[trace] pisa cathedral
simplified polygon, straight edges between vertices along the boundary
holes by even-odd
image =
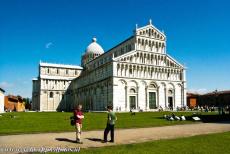
[[[32,106],[34,110],[45,111],[71,111],[77,103],[82,103],[84,110],[97,111],[104,111],[107,105],[113,105],[115,111],[129,111],[133,109],[145,111],[153,111],[162,108],[166,110],[171,109],[175,110],[178,107],[182,107],[186,105],[186,68],[166,53],[166,35],[152,24],[150,20],[146,26],[140,27],[136,27],[132,36],[105,52],[101,46],[97,43],[97,39],[93,37],[92,41],[86,49],[81,61],[81,66],[56,64],[40,62],[39,67],[39,74],[37,78],[33,79]]]

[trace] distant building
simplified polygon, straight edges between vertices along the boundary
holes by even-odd
[[[32,98],[32,108],[33,110],[44,111],[51,111],[64,110],[68,105],[66,102],[66,98],[65,94],[68,87],[72,80],[78,77],[82,71],[82,67],[73,65],[69,65],[57,64],[48,63],[40,62],[39,67],[39,73],[38,77],[33,79]]]
[[[91,42],[86,49],[81,61],[82,68],[78,66],[70,67],[51,64],[40,64],[39,69],[39,77],[33,81],[33,99],[34,109],[43,111],[56,110],[61,110],[70,111],[77,104],[82,103],[84,110],[101,111],[105,111],[107,105],[113,105],[115,111],[129,111],[132,109],[147,111],[155,111],[161,107],[166,110],[171,109],[175,110],[178,107],[182,107],[186,105],[186,68],[167,53],[166,46],[166,35],[154,26],[150,20],[148,24],[139,28],[137,26],[132,35],[127,39],[116,45],[106,52],[103,49],[97,42],[96,38],[93,38]],[[71,71],[77,71],[77,74],[70,75],[67,73],[58,74],[59,68],[62,72]]]
[[[189,107],[202,106],[208,105],[209,106],[225,106],[230,105],[230,90],[225,90],[227,91],[215,91],[203,94],[189,93],[187,93],[187,104]]]
[[[199,95],[198,94],[188,93],[187,94],[187,106],[191,108],[193,108],[197,106],[198,105],[197,102],[198,104],[197,100],[198,102],[198,97]]]
[[[5,92],[1,87],[0,89],[0,113],[4,112],[4,96],[5,98],[4,93]]]
[[[5,100],[4,107],[5,111],[13,111],[20,112],[25,111],[25,102],[23,102],[23,98],[21,96],[17,96],[9,95],[7,96],[5,96]]]
[[[223,106],[230,105],[230,90],[227,90],[223,91],[216,91],[204,94],[199,96],[198,99],[198,104],[201,105],[206,105],[213,106],[211,105],[218,106]]]

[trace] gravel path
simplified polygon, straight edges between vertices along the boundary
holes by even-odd
[[[78,144],[74,143],[75,136],[75,132],[51,133],[32,134],[14,135],[0,136],[0,147],[14,147],[12,148],[21,147],[65,147],[74,148],[79,147],[83,148],[94,147],[99,147],[112,145],[136,143],[148,141],[152,140],[169,139],[181,137],[185,137],[197,135],[230,131],[230,123],[199,123],[195,124],[177,125],[172,126],[156,127],[146,128],[124,129],[119,129],[115,130],[115,143],[100,143],[103,136],[103,130],[97,131],[91,131],[83,132],[82,136],[83,144]]]

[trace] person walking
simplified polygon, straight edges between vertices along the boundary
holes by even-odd
[[[77,105],[74,111],[75,124],[76,132],[76,142],[80,144],[84,143],[81,141],[82,124],[82,120],[84,117],[84,116],[81,110],[82,110],[82,105],[80,104],[78,105]]]
[[[113,108],[112,106],[108,106],[107,108],[108,112],[107,123],[106,127],[104,131],[104,138],[103,142],[105,143],[109,141],[107,141],[107,137],[110,130],[111,140],[109,142],[114,142],[114,130],[115,122],[117,119],[116,114],[115,116],[115,112],[113,112]]]

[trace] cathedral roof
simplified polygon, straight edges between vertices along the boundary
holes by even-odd
[[[81,66],[75,65],[59,64],[52,63],[40,62],[39,66],[40,64],[40,66],[51,67],[67,68],[69,68],[72,69],[70,68],[75,69],[83,69]]]
[[[95,41],[97,41],[96,38],[94,38],[92,39],[92,43],[90,43],[88,47],[86,49],[85,54],[103,54],[104,52],[103,48]]]

